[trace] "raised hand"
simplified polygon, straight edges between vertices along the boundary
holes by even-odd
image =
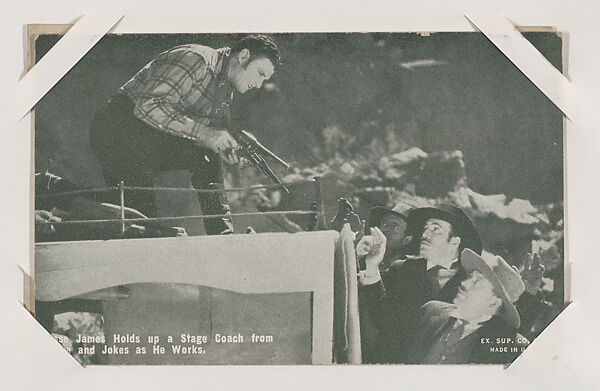
[[[532,295],[536,295],[540,289],[543,276],[546,267],[542,264],[540,256],[536,253],[531,254],[529,252],[524,261],[524,265],[523,270],[521,273],[521,278],[524,284],[526,292]]]
[[[357,256],[360,258],[365,256],[369,254],[371,250],[374,245],[374,240],[373,236],[369,235],[364,235],[359,241],[356,247]]]
[[[351,229],[354,233],[359,233],[361,223],[360,219],[358,215],[354,213],[353,207],[349,201],[345,198],[339,198],[338,201],[338,209],[336,215],[332,221],[328,224],[327,228],[331,230],[335,230],[340,232],[345,223],[350,223]]]
[[[367,270],[377,269],[383,260],[385,254],[386,242],[386,236],[376,227],[371,227],[371,235],[365,236],[362,238],[357,247],[357,254],[359,255],[366,252],[366,257],[365,262]],[[360,252],[358,251],[360,246]]]

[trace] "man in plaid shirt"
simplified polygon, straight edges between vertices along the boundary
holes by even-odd
[[[190,169],[192,173],[191,183],[195,189],[223,188],[222,159],[231,165],[240,162],[236,154],[237,143],[224,126],[222,113],[228,109],[234,90],[242,94],[252,89],[261,87],[263,82],[271,77],[280,62],[280,51],[268,36],[252,35],[242,39],[231,48],[214,49],[204,46],[192,44],[177,47],[160,54],[123,85],[107,105],[97,112],[90,129],[90,144],[99,161],[106,183],[113,186],[123,180],[126,186],[152,187],[151,172],[181,169]],[[149,217],[156,217],[155,196],[153,191],[130,191],[125,194],[126,207],[135,208]],[[199,193],[199,199],[204,214],[230,214],[224,192]],[[206,234],[224,234],[234,232],[230,218],[213,218],[204,220]]]

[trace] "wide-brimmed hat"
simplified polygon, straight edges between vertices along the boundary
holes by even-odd
[[[384,207],[373,207],[370,211],[368,221],[370,227],[374,227],[379,226],[383,218],[387,215],[393,215],[401,217],[403,220],[407,221],[408,212],[414,208],[402,202],[399,202],[391,209]]]
[[[478,271],[483,274],[486,279],[491,282],[495,294],[501,299],[503,303],[498,314],[506,321],[508,325],[515,328],[519,328],[520,324],[520,317],[516,308],[513,303],[522,295],[525,289],[524,285],[517,270],[509,265],[504,259],[499,256],[487,257],[485,259],[469,249],[465,249],[462,253],[461,258],[461,264],[467,274],[473,271]]]
[[[452,225],[454,236],[459,236],[461,239],[459,251],[463,249],[468,248],[478,254],[482,254],[482,244],[480,236],[477,229],[472,221],[464,211],[455,205],[442,203],[435,207],[426,207],[413,209],[408,214],[407,218],[409,231],[416,237],[421,237],[427,220],[436,219],[446,221]]]

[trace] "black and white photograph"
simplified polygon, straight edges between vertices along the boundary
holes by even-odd
[[[82,365],[320,364],[511,364],[565,308],[564,125],[563,113],[481,32],[107,34],[36,104],[34,115],[34,294],[25,304],[48,333]],[[522,29],[522,34],[558,70],[563,71],[564,36],[553,28]],[[30,26],[30,63],[39,62],[70,26]]]

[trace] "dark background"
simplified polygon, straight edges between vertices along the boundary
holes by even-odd
[[[563,197],[562,114],[514,65],[480,33],[436,33],[429,36],[403,33],[347,34],[273,34],[285,61],[266,88],[237,97],[235,112],[264,143],[299,167],[313,166],[326,159],[321,150],[323,129],[334,126],[357,138],[349,149],[339,153],[351,156],[372,139],[384,137],[385,131],[391,129],[405,141],[405,147],[418,146],[426,152],[441,150],[462,150],[470,188],[483,194],[504,193],[508,196],[528,199],[535,203],[559,202]],[[35,107],[35,171],[45,170],[52,159],[51,171],[84,187],[102,186],[103,182],[98,166],[88,147],[88,127],[94,112],[127,80],[160,52],[179,44],[198,43],[213,47],[229,46],[242,35],[212,34],[128,34],[105,36]],[[561,69],[561,38],[554,33],[526,33],[525,35],[557,68]],[[38,60],[61,38],[56,35],[42,35],[36,41],[36,56]],[[416,60],[431,60],[428,66],[409,67]]]

